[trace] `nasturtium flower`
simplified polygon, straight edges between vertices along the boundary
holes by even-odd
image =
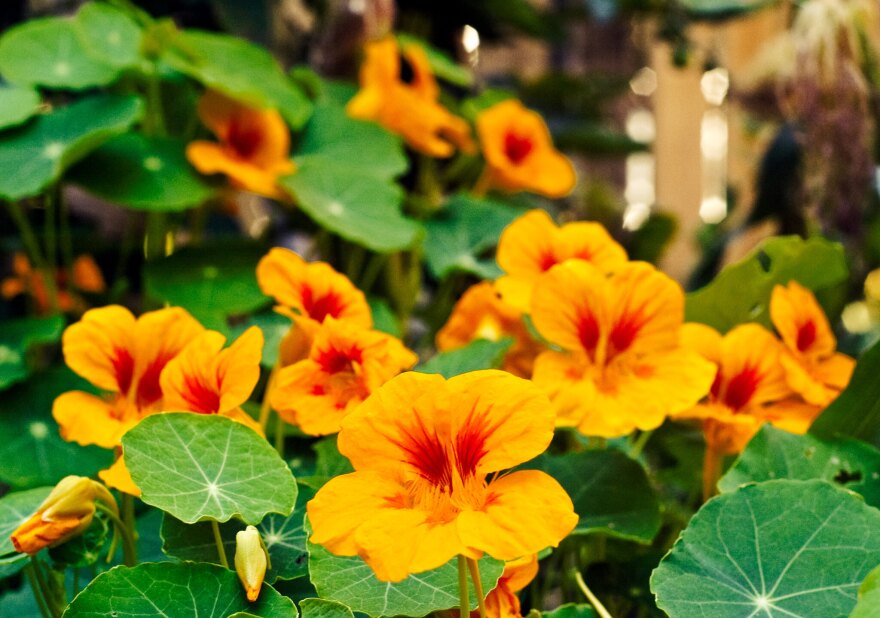
[[[517,593],[528,585],[536,576],[539,569],[537,555],[529,555],[506,563],[502,574],[498,581],[497,585],[487,596],[485,600],[485,606],[487,618],[521,618],[521,605]],[[477,618],[479,612],[471,612],[471,618]]]
[[[787,286],[775,285],[771,296],[770,313],[772,321],[787,349],[779,358],[784,367],[789,385],[808,402],[820,406],[826,406],[847,386],[856,362],[847,355],[836,352],[836,340],[826,316],[812,292],[792,280]]]
[[[528,212],[511,223],[503,232],[499,240],[497,255],[497,263],[506,274],[496,281],[496,286],[505,301],[527,312],[531,307],[531,292],[535,281],[554,266],[573,259],[588,261],[604,271],[610,271],[627,262],[627,253],[608,233],[602,225],[594,222],[571,222],[558,227],[545,211],[537,209]]]
[[[399,339],[381,332],[360,327],[328,316],[316,333],[308,358],[281,369],[271,393],[271,405],[285,421],[298,426],[304,432],[310,435],[325,435],[338,432],[343,419],[372,392],[402,371],[411,368],[418,360],[417,356],[405,347]]]
[[[766,421],[795,433],[804,433],[820,410],[799,400],[787,382],[785,369],[780,361],[784,351],[783,345],[773,334],[759,324],[749,323],[735,327],[723,337],[712,328],[699,324],[687,324],[682,331],[682,344],[696,351],[717,366],[716,374],[706,401],[677,414],[677,418],[693,418],[702,420],[707,445],[716,452],[724,454],[739,452]]]
[[[452,156],[457,148],[469,152],[473,147],[468,124],[462,119],[452,114],[438,102],[440,90],[432,73],[424,50],[416,44],[399,45],[393,36],[367,43],[365,47],[365,59],[360,70],[360,90],[347,105],[346,112],[353,118],[377,122],[393,133],[400,135],[410,147],[426,155],[443,158]]]
[[[404,373],[383,385],[343,421],[337,447],[351,462],[356,472],[335,477],[322,487],[306,507],[313,530],[311,540],[337,555],[362,557],[381,581],[400,581],[410,574],[437,568],[458,554],[475,560],[485,553],[501,560],[515,560],[559,543],[578,522],[570,498],[554,479],[541,471],[525,470],[501,473],[542,453],[553,437],[554,413],[548,398],[529,382],[501,371],[487,370],[464,374],[447,380],[438,375]]]
[[[294,173],[295,165],[290,159],[290,136],[288,128],[280,114],[275,109],[255,109],[215,91],[207,91],[198,102],[197,111],[202,123],[217,136],[219,143],[200,140],[190,143],[185,153],[191,164],[203,174],[223,173],[235,187],[271,198],[280,198],[284,196],[277,183],[278,177]]]
[[[47,547],[53,547],[81,534],[89,527],[96,511],[96,501],[102,501],[112,512],[117,513],[116,501],[104,485],[88,478],[70,475],[64,478],[57,484],[33,514],[12,532],[11,539],[16,551],[29,554],[35,554]]]
[[[534,289],[531,317],[540,334],[565,351],[545,351],[536,359],[533,381],[549,394],[557,410],[559,424],[575,426],[586,435],[612,437],[624,435],[636,429],[649,430],[658,427],[667,416],[692,407],[709,392],[716,368],[698,354],[679,345],[679,336],[684,314],[684,294],[677,283],[647,263],[631,262],[619,267],[610,276],[589,262],[571,260],[553,268],[539,279]]]
[[[58,309],[63,312],[81,311],[86,308],[86,303],[76,292],[101,293],[105,291],[106,286],[102,273],[92,257],[88,255],[81,255],[74,260],[70,269],[55,269],[54,280],[57,296]],[[50,314],[53,309],[49,291],[42,271],[33,268],[28,258],[22,253],[16,253],[13,258],[13,275],[0,281],[0,294],[3,298],[11,299],[23,294],[30,296],[33,301],[36,312],[41,315]]]
[[[256,601],[259,596],[265,576],[268,564],[268,557],[258,529],[252,525],[248,525],[245,530],[236,533],[236,548],[234,558],[235,569],[250,602]]]
[[[496,341],[510,336],[514,341],[506,354],[502,368],[520,377],[530,378],[535,357],[543,348],[531,336],[525,324],[522,311],[504,301],[496,290],[492,282],[483,281],[470,287],[456,304],[448,320],[438,333],[436,339],[437,348],[441,351],[453,350],[464,346],[477,339]]]
[[[258,282],[263,293],[274,298],[279,305],[276,310],[292,319],[295,326],[281,344],[282,365],[287,365],[307,357],[315,332],[328,316],[343,321],[347,321],[364,328],[371,328],[373,324],[371,310],[364,294],[353,285],[349,279],[324,262],[307,262],[294,252],[283,248],[274,248],[259,261],[256,271]]]
[[[554,198],[562,197],[570,193],[576,184],[576,175],[572,163],[554,147],[548,128],[539,114],[526,108],[518,100],[510,99],[496,104],[479,113],[476,122],[477,131],[486,163],[483,182],[489,186],[510,192],[526,190]]]

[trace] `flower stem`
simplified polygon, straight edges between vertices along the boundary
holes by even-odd
[[[10,201],[6,204],[11,217],[18,230],[27,255],[32,265],[42,274],[51,306],[54,312],[58,312],[58,299],[57,288],[54,273],[46,264],[35,233],[19,203]]]
[[[121,505],[122,519],[125,525],[125,528],[131,539],[130,554],[126,560],[130,560],[131,564],[125,563],[129,566],[134,566],[137,562],[137,547],[136,543],[138,538],[135,515],[135,497],[129,494],[123,492],[121,498]]]
[[[600,618],[612,618],[611,615],[604,606],[588,587],[579,571],[575,571],[574,575],[576,583],[580,589],[587,598]]]
[[[284,458],[285,442],[285,421],[280,415],[277,417],[274,441],[275,439],[275,448],[280,457]]]
[[[222,539],[219,528],[219,523],[215,520],[211,520],[211,526],[219,558],[222,566],[228,569],[229,565],[226,555]]]
[[[39,582],[35,574],[35,567],[33,563],[35,556],[31,556],[31,563],[24,567],[24,572],[33,593],[36,603],[43,618],[53,618],[54,615],[50,609]]]
[[[707,443],[704,456],[703,471],[702,496],[704,503],[708,500],[715,494],[717,481],[720,477],[721,470],[722,454],[711,445]]]
[[[121,536],[123,544],[123,558],[125,566],[133,566],[137,563],[135,541],[128,527],[120,517],[105,505],[101,503],[96,503],[96,508],[106,515],[113,523],[118,534]]]
[[[478,605],[480,618],[487,618],[485,603],[485,596],[483,591],[478,562],[474,559],[468,558],[467,561],[470,573],[471,579],[474,585],[475,591],[478,601]]]
[[[465,556],[459,555],[458,560],[459,589],[460,597],[460,618],[469,618],[469,601],[467,577],[466,560]]]
[[[266,383],[266,385],[261,404],[260,412],[258,421],[261,428],[265,433],[271,411],[271,407],[269,397],[275,381],[277,374],[280,369],[281,361],[279,352],[279,357],[272,369]]]
[[[653,433],[652,429],[647,431],[640,431],[639,435],[632,441],[629,451],[629,456],[634,459],[638,458],[641,454]]]

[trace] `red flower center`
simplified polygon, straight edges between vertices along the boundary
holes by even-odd
[[[233,122],[230,127],[226,141],[228,145],[239,158],[247,160],[253,157],[260,147],[262,140],[262,135],[259,129],[244,122]]]
[[[315,297],[310,287],[304,287],[301,293],[302,303],[306,314],[317,322],[322,323],[328,315],[337,319],[342,314],[344,307],[343,301],[336,293],[330,292],[320,296]]]
[[[333,374],[344,372],[352,372],[354,363],[361,364],[363,360],[362,355],[362,350],[356,347],[352,347],[347,350],[342,350],[334,348],[330,348],[318,351],[315,361],[325,372]]]
[[[757,389],[761,376],[756,367],[746,367],[741,372],[734,376],[728,381],[724,396],[724,404],[733,410],[737,411],[746,406],[749,402]]]
[[[522,163],[529,155],[532,151],[534,147],[534,143],[529,136],[522,136],[510,131],[505,134],[504,147],[504,151],[506,156],[513,164],[518,165]]]
[[[643,324],[639,314],[636,313],[632,314],[625,314],[614,326],[610,335],[611,353],[614,354],[622,352],[626,350],[630,347],[637,336]]]
[[[190,411],[203,414],[211,414],[220,412],[220,397],[218,392],[193,376],[187,375],[185,379],[183,397],[190,405]]]
[[[599,326],[595,316],[591,313],[582,316],[578,325],[578,336],[584,349],[591,352],[595,349],[599,339]]]
[[[797,351],[804,352],[809,349],[816,339],[816,327],[814,321],[808,321],[799,327],[797,337]]]
[[[117,349],[111,361],[115,372],[119,392],[125,394],[130,387],[133,376],[134,366],[134,361],[128,350],[124,349]]]

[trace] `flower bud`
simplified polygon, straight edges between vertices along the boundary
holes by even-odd
[[[268,562],[267,554],[258,530],[253,526],[249,525],[246,529],[236,534],[236,549],[234,561],[237,574],[246,592],[248,600],[252,602],[258,598],[267,568]]]
[[[115,500],[105,486],[88,478],[70,475],[61,480],[33,514],[12,533],[11,538],[16,551],[33,555],[46,547],[54,547],[84,532],[91,523],[96,509],[95,500],[103,501],[114,513],[118,511]]]

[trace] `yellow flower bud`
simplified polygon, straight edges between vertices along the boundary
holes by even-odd
[[[237,574],[246,592],[248,600],[252,602],[258,598],[268,565],[268,558],[258,530],[250,524],[246,529],[236,534],[236,549],[234,561]]]
[[[118,510],[115,500],[105,486],[88,478],[70,475],[64,478],[57,484],[35,512],[12,533],[11,539],[17,551],[33,555],[46,547],[54,547],[84,532],[91,523],[96,509],[95,500],[103,501],[115,514]]]

